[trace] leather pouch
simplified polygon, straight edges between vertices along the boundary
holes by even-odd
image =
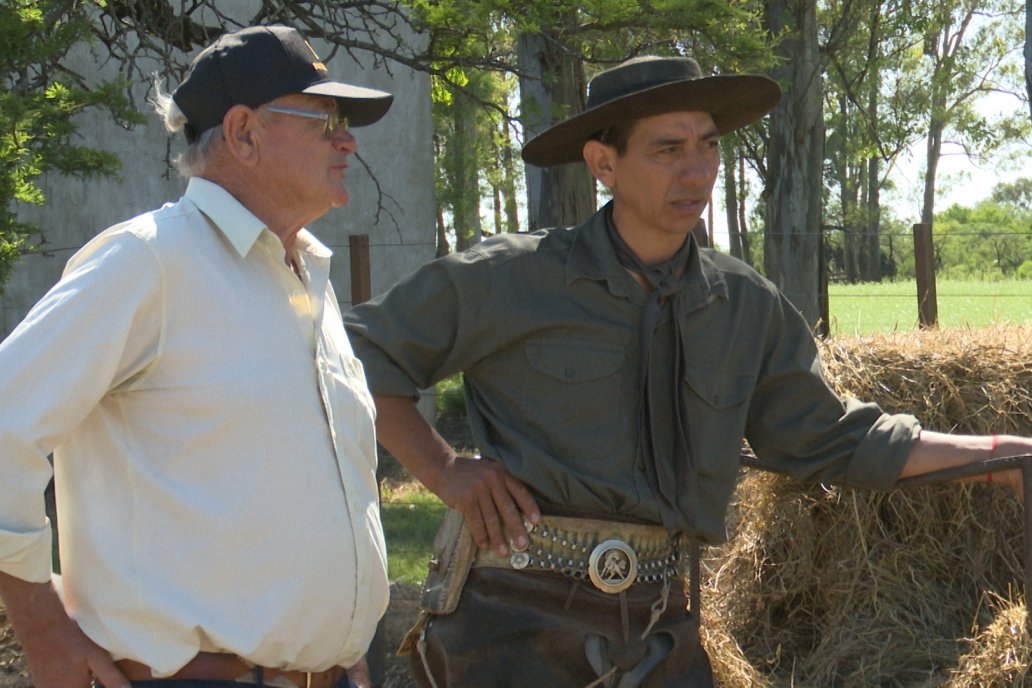
[[[434,539],[432,557],[428,566],[428,573],[423,586],[421,596],[421,609],[433,614],[451,614],[457,606],[462,590],[476,554],[476,546],[463,515],[458,511],[449,509]]]
[[[464,517],[460,512],[449,508],[434,539],[431,559],[428,565],[428,573],[422,588],[420,602],[421,612],[416,623],[403,640],[397,654],[402,655],[411,652],[431,615],[444,615],[452,613],[457,607],[461,593],[476,555],[477,548]]]

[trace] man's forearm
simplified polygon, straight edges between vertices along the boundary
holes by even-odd
[[[919,438],[912,447],[900,477],[904,478],[998,457],[1032,454],[1032,439],[1008,435],[954,435],[922,430]],[[1016,490],[1020,488],[1021,479],[1015,470],[1006,472],[994,479],[999,482],[1005,482]],[[988,475],[978,475],[961,480],[968,481],[985,481],[991,479]]]
[[[20,628],[30,632],[33,627],[44,623],[56,613],[66,617],[62,603],[52,583],[33,583],[0,571],[0,597],[4,601],[9,618],[17,633]]]
[[[376,395],[377,416],[376,425],[377,439],[412,475],[429,489],[439,495],[442,488],[439,484],[441,471],[456,455],[455,451],[423,417],[418,410],[415,400],[409,397]]]
[[[10,622],[25,653],[34,684],[38,688],[87,688],[93,679],[110,688],[129,688],[129,683],[115,666],[109,654],[86,637],[74,620],[69,617],[52,582],[34,583],[0,572],[0,596],[4,601]]]

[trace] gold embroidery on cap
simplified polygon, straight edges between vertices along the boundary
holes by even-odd
[[[327,69],[323,62],[321,62],[319,57],[317,53],[311,45],[306,39],[304,42],[306,46],[310,51],[315,59],[312,65],[317,71],[321,71],[325,72]]]

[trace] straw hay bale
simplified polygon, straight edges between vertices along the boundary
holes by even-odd
[[[800,686],[1022,686],[1032,652],[1025,627],[1022,507],[1008,491],[986,484],[946,485],[884,493],[805,485],[780,476],[751,471],[743,476],[733,508],[731,541],[710,553],[704,577],[704,630],[720,685],[730,688]],[[842,393],[877,402],[888,412],[914,412],[928,429],[969,433],[1032,434],[1032,327],[999,327],[982,330],[954,330],[835,340],[822,344],[827,379]]]

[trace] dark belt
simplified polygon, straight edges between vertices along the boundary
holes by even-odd
[[[278,677],[285,677],[300,688],[331,688],[346,671],[343,667],[335,667],[319,672],[286,671],[270,668],[258,668],[236,655],[221,653],[201,652],[171,676],[156,677],[150,667],[136,661],[125,659],[114,662],[118,668],[129,681],[194,679],[192,680],[231,681],[261,675],[264,681],[271,681]]]
[[[509,556],[503,558],[490,549],[480,549],[472,566],[534,571],[551,571],[582,579],[589,579],[596,588],[611,595],[620,592],[636,583],[659,582],[682,575],[678,568],[678,562],[686,558],[681,556],[680,538],[671,537],[663,527],[581,518],[545,516],[540,523],[528,528],[530,543],[523,551],[514,549]]]

